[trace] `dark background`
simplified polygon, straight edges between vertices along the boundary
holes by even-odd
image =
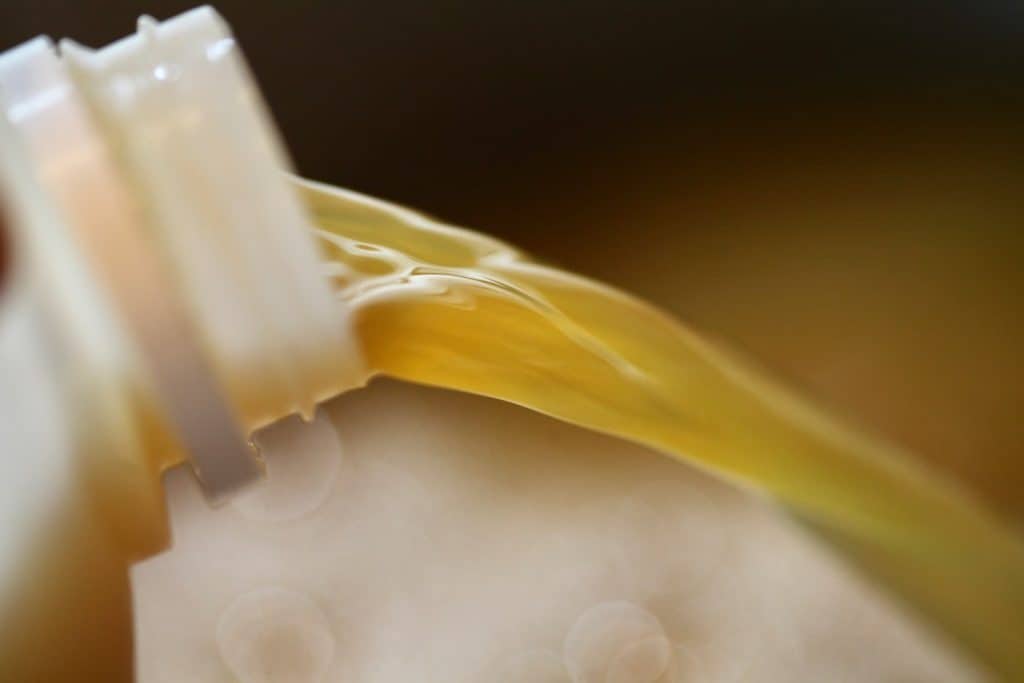
[[[1021,227],[1024,58],[1024,5],[986,0],[912,3],[656,2],[651,0],[264,2],[218,2],[239,38],[303,174],[405,203],[512,240],[540,256],[626,287],[659,302],[702,331],[726,340],[819,400],[915,449],[1019,520],[1024,519],[1021,408],[1024,402]],[[98,47],[131,31],[139,13],[163,19],[191,6],[190,2],[7,0],[0,7],[0,49],[43,32]]]
[[[535,0],[462,2],[410,0],[264,2],[228,0],[215,5],[234,28],[286,136],[298,166],[305,174],[425,207],[458,221],[471,222],[483,212],[495,231],[493,211],[478,207],[503,194],[507,203],[548,199],[567,190],[542,186],[530,178],[570,165],[575,186],[593,180],[577,163],[618,147],[643,145],[645,155],[701,179],[705,172],[692,159],[717,159],[721,173],[743,173],[760,160],[750,156],[750,145],[769,155],[828,154],[819,162],[833,163],[835,153],[857,153],[857,147],[827,147],[813,136],[885,138],[895,147],[914,143],[921,128],[937,129],[934,144],[1007,146],[1020,142],[1018,121],[1024,106],[1024,5],[986,0],[911,3],[663,2],[652,0]],[[6,47],[38,34],[70,38],[97,48],[134,30],[135,17],[146,12],[161,20],[197,4],[162,0],[5,0],[0,9],[0,46]],[[966,141],[959,127],[983,126],[989,135]],[[521,231],[551,233],[558,225],[517,227]],[[1018,157],[1006,148],[1006,161]]]

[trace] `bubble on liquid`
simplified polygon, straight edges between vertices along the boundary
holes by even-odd
[[[320,411],[309,423],[296,416],[291,416],[260,431],[254,439],[265,461],[267,470],[266,479],[234,498],[232,505],[244,515],[254,520],[279,522],[297,520],[319,509],[334,491],[343,456],[343,447],[337,431],[326,416]]]
[[[567,635],[564,646],[564,661],[574,683],[660,683],[670,678],[673,658],[672,645],[668,639],[660,622],[653,614],[636,604],[625,601],[603,603],[589,609],[578,618]]]
[[[266,587],[245,594],[236,599],[222,614],[217,629],[216,639],[223,662],[240,683],[318,683],[325,680],[334,658],[336,644],[329,623],[318,607],[306,596],[284,588]]]

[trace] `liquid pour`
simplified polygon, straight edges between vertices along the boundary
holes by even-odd
[[[975,501],[892,446],[871,439],[830,419],[652,306],[605,285],[536,262],[499,240],[433,221],[417,213],[333,187],[296,179],[295,183],[318,228],[326,260],[324,267],[342,301],[350,308],[370,373],[499,398],[593,430],[641,443],[770,497],[788,514],[963,644],[998,674],[1012,680],[1024,680],[1024,547],[1020,539]]]

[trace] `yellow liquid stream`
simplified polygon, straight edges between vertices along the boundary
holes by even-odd
[[[964,645],[996,673],[1010,680],[1024,680],[1024,551],[1021,540],[975,502],[892,446],[872,440],[826,417],[654,307],[600,283],[538,263],[504,243],[473,232],[441,224],[414,212],[325,185],[294,181],[315,220],[338,296],[350,307],[370,371],[420,383],[466,391],[512,402],[585,427],[639,442],[771,497],[781,508]]]

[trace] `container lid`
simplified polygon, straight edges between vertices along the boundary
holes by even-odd
[[[159,400],[210,498],[217,500],[260,476],[263,467],[246,440],[253,430],[293,412],[311,416],[316,403],[364,382],[365,372],[343,308],[321,274],[319,256],[305,211],[285,179],[289,166],[272,123],[227,26],[213,10],[204,6],[162,23],[143,17],[138,33],[95,52],[64,40],[59,59],[44,38],[6,54],[0,76],[10,118],[23,138],[44,183],[139,348]]]

